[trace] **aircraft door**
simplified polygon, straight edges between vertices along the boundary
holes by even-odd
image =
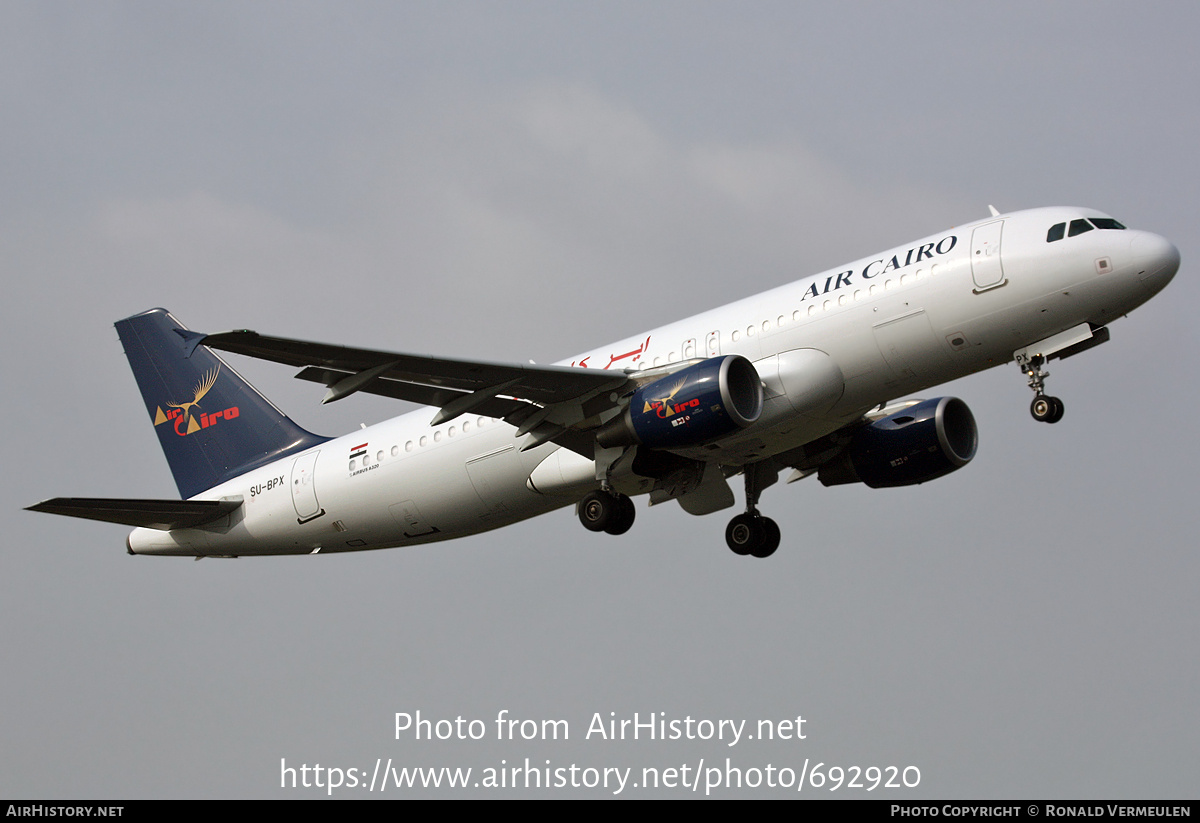
[[[291,474],[291,487],[293,504],[300,524],[316,518],[324,514],[324,510],[320,508],[315,489],[315,464],[320,451],[314,451],[300,456],[294,461]]]
[[[1001,259],[1001,247],[1003,220],[998,220],[976,227],[972,233],[971,264],[976,293],[1004,285],[1005,279]]]
[[[706,342],[707,357],[717,357],[721,355],[720,336],[720,331],[712,331],[707,335]]]

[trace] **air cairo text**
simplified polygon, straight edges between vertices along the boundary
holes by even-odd
[[[957,235],[949,235],[936,242],[926,243],[895,254],[889,258],[882,258],[869,262],[857,275],[861,280],[870,280],[876,277],[917,264],[923,260],[932,260],[937,255],[944,255],[952,251],[957,242]],[[852,284],[850,279],[856,275],[855,269],[849,269],[834,275],[827,276],[823,283],[818,279],[807,288],[801,300],[826,294]]]

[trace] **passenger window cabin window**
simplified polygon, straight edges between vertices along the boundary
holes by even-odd
[[[1054,242],[1063,239],[1066,225],[1065,222],[1053,225],[1049,230],[1047,236],[1047,242]]]
[[[1068,237],[1073,237],[1086,232],[1093,230],[1093,226],[1086,220],[1082,219],[1079,219],[1071,221],[1068,233]]]

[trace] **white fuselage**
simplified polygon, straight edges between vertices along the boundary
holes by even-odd
[[[1012,360],[1015,351],[1082,324],[1101,327],[1149,299],[1172,278],[1179,255],[1163,237],[1136,230],[1097,230],[1047,243],[1049,227],[1098,212],[1056,207],[1007,214],[948,230],[583,354],[561,364],[585,368],[644,369],[696,358],[738,353],[756,364],[766,388],[767,404],[759,422],[711,447],[677,452],[733,468],[786,451],[836,430],[886,401]],[[244,505],[225,520],[204,527],[167,532],[137,528],[128,539],[133,553],[173,555],[236,555],[335,552],[427,543],[489,530],[576,502],[583,492],[568,481],[550,495],[531,489],[530,474],[560,447],[550,443],[522,452],[513,425],[472,415],[430,427],[431,410],[419,410],[333,440],[210,489],[195,499],[244,498]],[[782,373],[797,351],[821,357],[822,402],[806,409],[805,387]]]

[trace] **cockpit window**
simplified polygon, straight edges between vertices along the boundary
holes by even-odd
[[[1086,220],[1082,219],[1078,219],[1071,221],[1068,233],[1068,236],[1073,237],[1080,234],[1093,230],[1093,226]]]
[[[1047,232],[1047,242],[1054,242],[1063,239],[1065,231],[1067,236],[1073,237],[1097,228],[1103,230],[1123,230],[1127,228],[1115,219],[1104,217],[1095,217],[1088,219],[1077,219],[1070,222],[1069,231],[1066,223],[1055,223]]]

